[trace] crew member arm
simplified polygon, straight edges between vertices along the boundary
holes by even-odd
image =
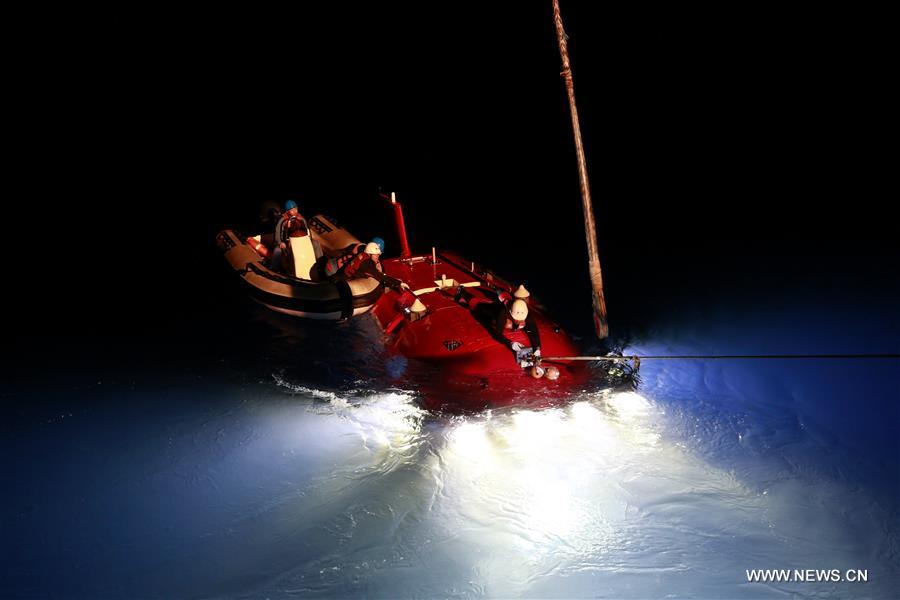
[[[359,272],[367,276],[377,280],[389,288],[399,290],[402,282],[400,280],[387,275],[380,271],[374,263],[370,260],[360,267]]]

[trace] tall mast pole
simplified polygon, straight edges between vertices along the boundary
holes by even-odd
[[[601,268],[599,259],[597,239],[586,164],[574,91],[573,78],[567,48],[567,37],[563,27],[558,0],[553,0],[553,14],[562,64],[561,75],[564,79],[568,95],[578,166],[580,188],[582,198],[590,274],[593,296],[594,322],[596,333],[602,340],[608,336],[608,327],[605,302],[603,292]]]

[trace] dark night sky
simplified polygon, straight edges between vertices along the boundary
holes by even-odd
[[[66,230],[87,243],[70,245],[63,259],[52,244],[38,244],[18,266],[27,285],[13,330],[22,333],[145,331],[170,318],[190,322],[221,276],[211,240],[218,228],[250,220],[262,201],[296,197],[307,210],[331,206],[363,235],[378,234],[376,189],[396,190],[405,203],[414,246],[451,246],[508,271],[557,270],[583,284],[584,244],[571,133],[549,2],[470,10],[452,4],[321,8],[293,16],[232,13],[124,16],[116,29],[74,32],[60,21],[61,43],[34,49],[35,67],[25,69],[22,168],[31,191],[5,225],[23,231]],[[881,210],[887,156],[881,147],[885,83],[878,64],[880,38],[840,15],[662,13],[586,10],[585,3],[563,2],[604,259],[614,280],[636,254],[727,251],[745,255],[766,251],[832,256],[894,247],[892,226]],[[62,209],[62,219],[47,226],[42,205]]]

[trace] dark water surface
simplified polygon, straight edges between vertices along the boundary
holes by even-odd
[[[39,23],[8,69],[10,155],[4,211],[3,327],[0,342],[0,598],[366,597],[897,598],[900,587],[900,367],[897,360],[644,362],[634,389],[592,390],[555,409],[494,411],[465,417],[427,414],[420,407],[414,366],[386,354],[371,319],[340,325],[291,321],[248,301],[213,246],[217,231],[257,221],[260,203],[298,199],[304,214],[333,213],[361,239],[384,236],[390,256],[400,246],[378,189],[399,194],[414,250],[453,249],[530,288],[590,354],[605,351],[592,339],[580,189],[550,3],[479,2],[476,11],[437,3],[305,3],[297,17],[253,19],[251,11],[156,12],[117,20],[50,15],[16,20],[18,30]],[[614,347],[629,352],[661,354],[900,353],[900,255],[887,178],[896,162],[882,149],[895,109],[887,89],[891,36],[872,29],[894,19],[823,10],[715,12],[671,11],[562,1],[591,181]],[[748,583],[746,569],[866,569],[869,582]]]
[[[57,357],[53,365],[8,360],[3,386],[1,595],[5,597],[516,597],[895,597],[900,585],[900,364],[895,360],[775,361],[645,361],[635,391],[592,391],[561,407],[541,411],[505,410],[463,417],[428,414],[418,407],[415,387],[394,381],[370,321],[338,326],[292,322],[236,297],[237,289],[218,282],[205,309],[176,314],[177,326],[145,330],[72,338],[49,336],[21,339],[27,354]],[[644,354],[898,352],[900,343],[895,258],[860,256],[837,260],[804,253],[751,258],[723,253],[710,257],[645,255],[613,263],[607,282],[614,333],[625,352]],[[867,569],[868,583],[748,583],[745,569]],[[596,351],[578,311],[562,310],[586,288],[557,286],[548,272],[529,279],[530,286],[582,339],[586,351]]]

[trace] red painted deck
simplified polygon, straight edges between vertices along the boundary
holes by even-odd
[[[387,346],[406,357],[433,366],[424,383],[426,397],[440,404],[455,404],[472,409],[513,404],[546,403],[561,399],[584,384],[588,375],[582,367],[557,364],[561,377],[556,381],[534,378],[517,364],[514,353],[492,334],[493,319],[500,307],[498,290],[512,291],[510,284],[478,266],[453,253],[441,252],[434,263],[430,255],[383,261],[385,273],[407,282],[428,310],[426,316],[414,322],[404,317],[397,327],[388,333]],[[529,308],[535,316],[541,336],[542,353],[547,356],[578,355],[578,349],[566,333],[548,318],[542,307],[532,301]],[[374,305],[373,313],[384,330],[402,313],[397,292],[389,291]],[[433,290],[443,276],[460,284],[475,283],[479,285],[465,288],[469,306],[454,301],[455,287]]]

